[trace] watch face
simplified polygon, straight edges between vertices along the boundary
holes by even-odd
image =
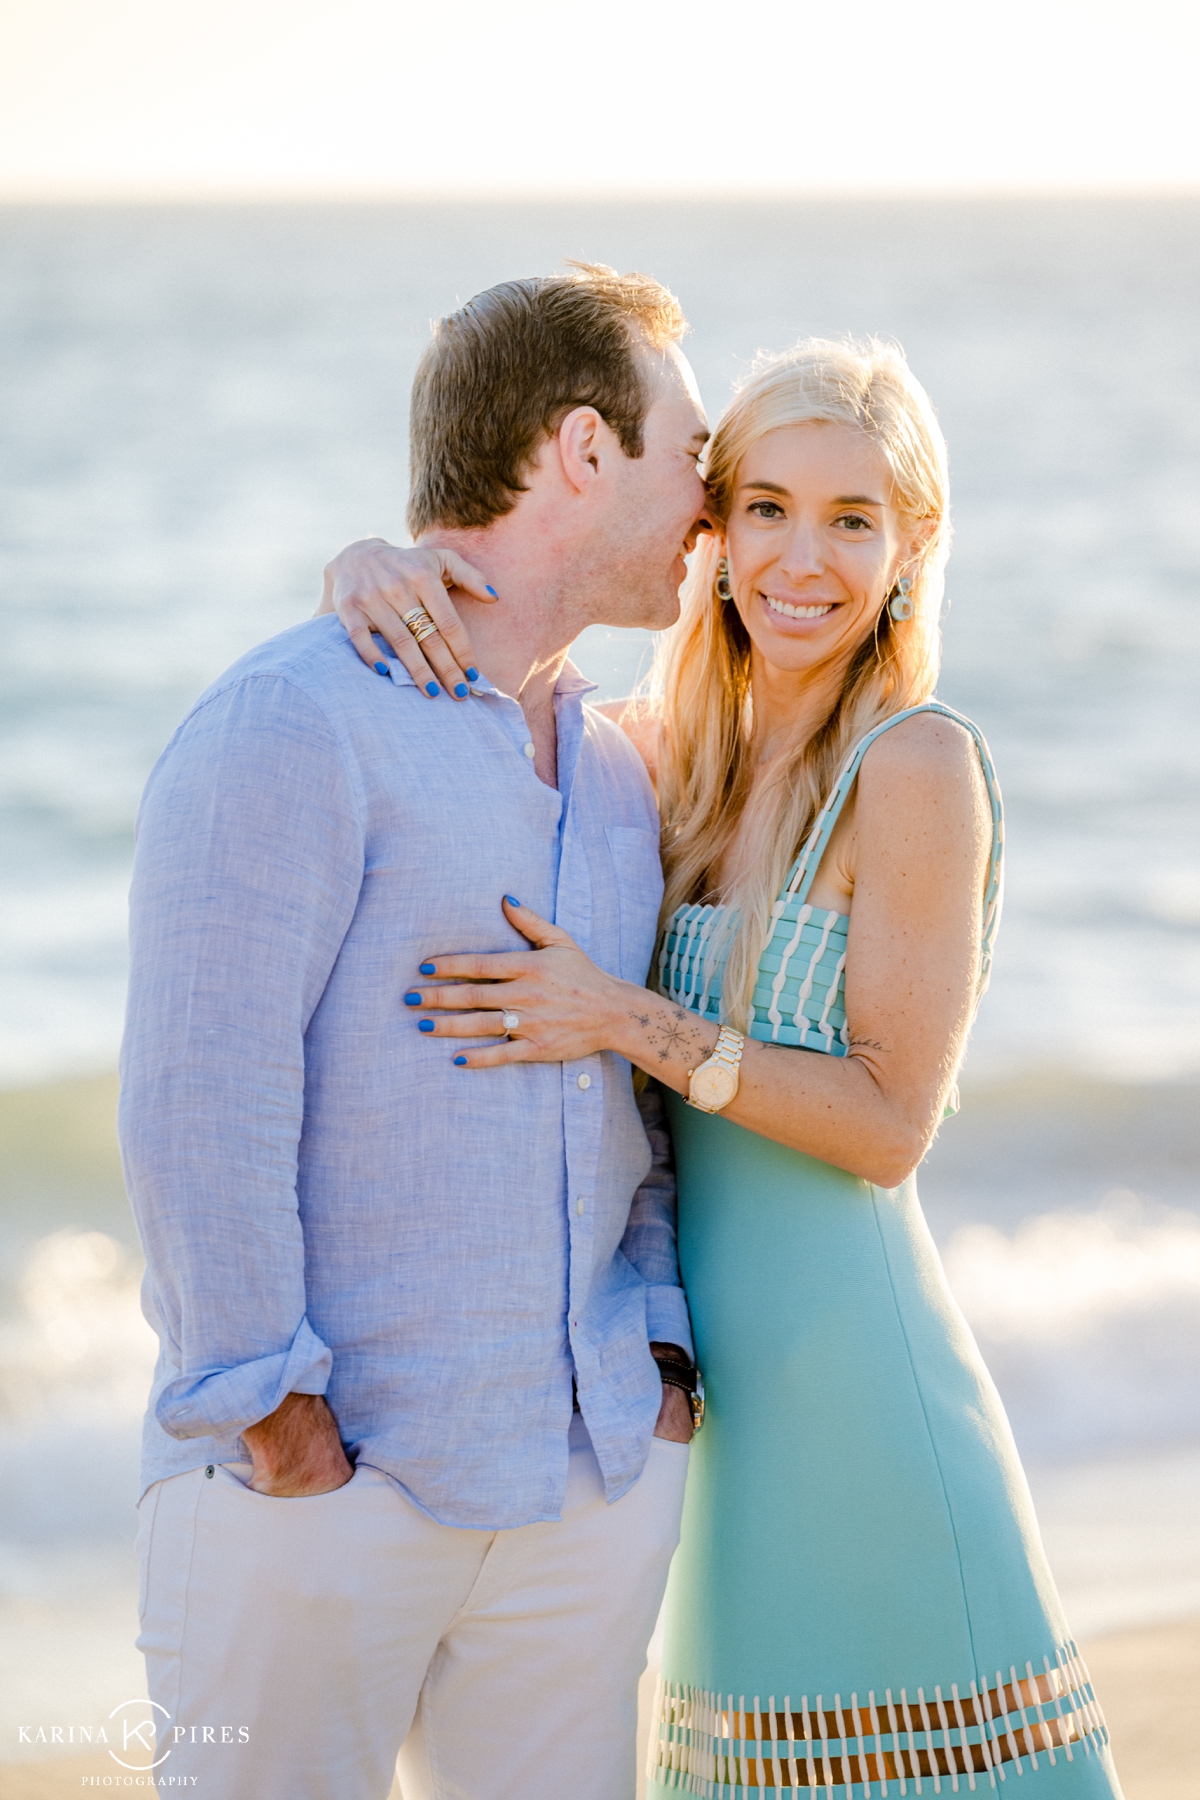
[[[690,1097],[695,1104],[718,1111],[731,1101],[738,1089],[738,1073],[719,1063],[709,1063],[697,1069],[692,1079]]]

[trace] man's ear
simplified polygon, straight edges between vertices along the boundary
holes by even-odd
[[[562,469],[568,484],[580,494],[585,493],[600,473],[601,458],[619,446],[614,434],[594,406],[581,406],[572,410],[560,425],[556,438]]]

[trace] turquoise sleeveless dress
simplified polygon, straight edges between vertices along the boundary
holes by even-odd
[[[679,1180],[679,1257],[708,1395],[708,1418],[693,1447],[680,1544],[668,1584],[664,1656],[650,1743],[650,1786],[728,1800],[824,1789],[829,1800],[860,1800],[1021,1783],[1028,1800],[1108,1800],[1120,1794],[1102,1714],[1062,1614],[1003,1406],[949,1289],[911,1179],[889,1191],[668,1097]],[[812,906],[806,896],[867,747],[911,712],[934,711],[963,724],[977,744],[991,799],[995,838],[981,924],[983,992],[1000,905],[1002,809],[988,750],[975,726],[935,701],[885,721],[857,745],[790,874],[760,966],[751,1036],[827,1055],[847,1054],[843,997],[848,918]],[[658,988],[706,1018],[720,1017],[721,969],[705,962],[720,908],[693,905],[677,912],[660,948]]]

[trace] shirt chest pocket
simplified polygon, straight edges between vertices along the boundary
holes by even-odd
[[[606,825],[605,834],[613,866],[619,914],[619,957],[621,978],[641,984],[645,981],[653,953],[663,889],[658,833],[641,827]]]

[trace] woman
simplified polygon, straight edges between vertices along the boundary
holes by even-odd
[[[507,916],[537,948],[529,955],[440,959],[424,1005],[466,1071],[510,1060],[564,1060],[611,1048],[656,1078],[667,1092],[678,1165],[680,1262],[709,1393],[709,1423],[697,1442],[668,1600],[664,1662],[651,1749],[652,1781],[703,1796],[822,1788],[868,1800],[874,1784],[974,1786],[1029,1773],[1047,1796],[1119,1794],[1101,1715],[1063,1619],[1002,1405],[950,1294],[920,1209],[913,1174],[953,1100],[955,1075],[988,969],[1000,898],[1001,809],[987,747],[973,725],[933,700],[948,522],[945,447],[927,399],[896,351],[815,341],[764,364],[740,390],[712,441],[707,471],[716,532],[694,555],[679,623],[661,651],[651,700],[613,709],[643,752],[662,803],[666,902],[650,993],[599,971],[564,933],[507,899]],[[462,984],[486,967],[491,985]]]

